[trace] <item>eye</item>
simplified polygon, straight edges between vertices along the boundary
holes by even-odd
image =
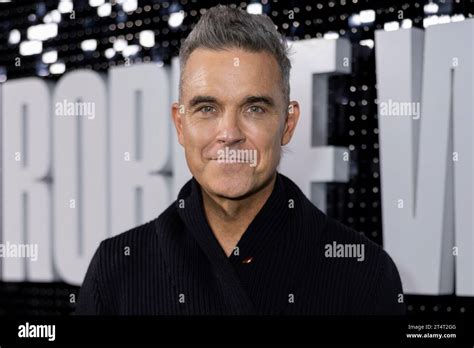
[[[207,105],[202,107],[197,110],[204,113],[209,113],[214,112],[217,110],[212,106]]]
[[[254,106],[250,106],[247,110],[248,112],[253,113],[262,113],[264,112],[263,108],[259,106],[253,105]]]

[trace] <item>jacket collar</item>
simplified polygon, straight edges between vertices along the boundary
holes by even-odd
[[[208,259],[223,290],[228,312],[232,314],[257,314],[257,305],[260,313],[271,314],[281,312],[288,303],[288,294],[294,291],[301,278],[310,255],[311,247],[304,231],[302,210],[307,201],[296,185],[283,175],[277,173],[274,189],[262,208],[245,231],[237,245],[240,254],[227,257],[207,222],[204,209],[201,188],[196,179],[192,178],[181,190],[176,201],[178,213],[186,228],[192,235]],[[249,257],[253,260],[249,270],[257,280],[255,284],[251,284],[254,290],[250,291],[242,282],[239,276],[239,268]],[[266,296],[266,291],[274,291],[276,288],[283,293],[278,303],[272,303],[265,299],[273,296]],[[287,225],[291,220],[297,232],[291,236]],[[295,215],[290,200],[299,207],[298,219],[294,219]],[[265,275],[265,281],[259,281],[260,275]],[[257,303],[252,302],[251,298],[258,298]],[[273,267],[267,267],[270,262]]]
[[[237,244],[239,251],[238,255],[233,253],[230,257],[227,257],[214,235],[210,227],[206,218],[203,203],[202,193],[200,185],[194,177],[183,187],[178,196],[177,204],[182,203],[182,208],[177,210],[179,214],[186,226],[210,257],[217,258],[222,260],[222,256],[232,263],[241,261],[249,256],[256,257],[263,252],[270,243],[270,241],[279,237],[275,234],[282,230],[281,226],[284,226],[288,216],[288,199],[285,191],[284,178],[281,174],[276,173],[276,179],[272,192],[267,200],[248,227]]]

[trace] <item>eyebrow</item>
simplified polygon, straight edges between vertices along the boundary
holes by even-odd
[[[199,96],[199,95],[192,98],[189,103],[190,106],[193,107],[199,104],[204,103],[217,103],[217,99],[215,97],[209,96]]]
[[[271,107],[275,105],[274,99],[269,96],[263,95],[255,95],[253,96],[248,96],[244,98],[244,103],[243,101],[242,105],[254,103],[261,103],[266,104],[266,105]]]
[[[262,95],[249,95],[244,98],[242,105],[254,103],[263,103],[267,105],[268,106],[274,106],[275,104],[274,100],[270,96]],[[205,96],[199,95],[192,98],[189,103],[190,106],[193,107],[199,104],[204,103],[216,103],[218,102],[216,98],[211,96]]]

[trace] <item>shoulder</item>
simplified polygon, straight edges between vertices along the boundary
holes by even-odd
[[[159,245],[160,241],[159,234],[173,229],[171,225],[176,223],[175,215],[177,215],[176,210],[175,203],[173,203],[156,218],[145,223],[103,240],[98,247],[96,253],[96,259],[102,271],[111,274],[125,270],[137,263],[144,258],[150,258],[157,257],[160,251]]]
[[[138,226],[132,228],[119,234],[102,241],[100,247],[105,253],[107,252],[116,250],[126,246],[140,246],[144,248],[152,246],[156,238],[157,234],[167,226],[176,223],[177,212],[176,211],[176,202],[174,202],[156,218]]]
[[[395,265],[390,257],[383,247],[366,237],[364,233],[359,232],[354,229],[327,215],[313,205],[311,209],[309,209],[312,213],[313,219],[320,221],[318,230],[312,232],[317,234],[318,245],[325,258],[335,261],[339,260],[346,265],[351,264],[353,267],[353,271],[357,269],[366,273],[369,278],[376,277],[378,273],[391,267],[396,270]]]
[[[378,244],[369,239],[365,235],[327,215],[312,203],[303,193],[294,182],[282,175],[285,184],[285,188],[288,198],[295,198],[295,204],[299,205],[301,209],[295,209],[293,222],[301,229],[305,231],[306,240],[312,247],[315,272],[326,273],[333,279],[338,274],[336,278],[354,289],[363,290],[364,294],[355,297],[362,303],[361,299],[366,297],[366,301],[375,301],[378,313],[383,313],[385,309],[389,308],[388,312],[393,313],[403,312],[398,305],[398,297],[402,292],[402,287],[397,267],[387,252]]]
[[[320,245],[333,244],[334,241],[338,244],[363,245],[364,251],[373,258],[379,258],[388,256],[381,247],[369,239],[363,234],[356,231],[324,213],[308,199],[297,185],[289,178],[281,174],[279,174],[284,184],[286,195],[289,199],[293,200],[296,209],[292,209],[293,213],[293,222],[308,231],[307,233]]]
[[[371,259],[367,260],[375,265],[378,264],[380,260],[389,256],[380,245],[367,238],[363,233],[359,232],[352,228],[331,217],[330,217],[321,212],[321,214],[325,215],[325,225],[321,233],[322,242],[334,245],[334,242],[345,246],[348,245],[347,249],[350,249],[349,246],[363,246],[363,250],[365,254],[365,259]]]
[[[112,237],[103,240],[98,247],[91,263],[99,281],[103,286],[107,287],[107,284],[119,284],[123,283],[124,275],[133,273],[140,274],[143,270],[143,263],[157,263],[161,256],[160,239],[158,235],[163,228],[159,227],[169,219],[169,215],[173,215],[174,203],[156,218]]]
[[[405,307],[403,300],[403,289],[398,270],[394,262],[387,252],[379,245],[369,239],[364,235],[330,217],[326,217],[326,224],[324,229],[321,233],[321,252],[326,264],[334,271],[344,276],[348,281],[347,285],[353,290],[352,297],[355,307],[360,306],[362,311],[375,314],[405,314]]]
[[[126,231],[112,237],[106,239],[101,243],[103,248],[107,249],[112,248],[116,246],[123,245],[127,245],[139,243],[144,241],[148,241],[152,238],[154,227],[156,223],[156,218],[143,224],[132,228]]]

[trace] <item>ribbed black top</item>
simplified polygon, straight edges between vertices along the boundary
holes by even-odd
[[[275,186],[269,198],[238,242],[238,251],[227,257],[210,228],[205,217],[200,186],[195,179],[190,180],[181,190],[176,201],[156,219],[102,242],[94,255],[81,288],[75,314],[164,315],[188,315],[309,314],[404,314],[405,310],[399,274],[392,260],[383,249],[359,233],[328,217],[312,204],[292,181],[278,173]],[[328,254],[329,245],[346,250],[346,254]],[[347,252],[363,245],[363,259]]]

